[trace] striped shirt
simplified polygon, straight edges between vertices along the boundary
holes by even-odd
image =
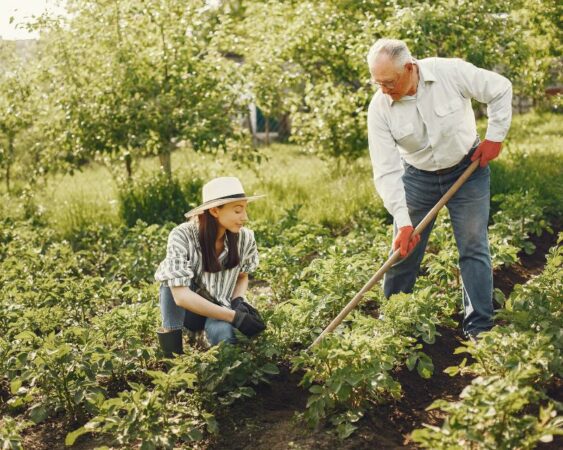
[[[189,221],[175,227],[169,234],[166,257],[160,264],[155,274],[155,279],[163,286],[174,287],[185,286],[190,288],[208,300],[220,305],[230,307],[231,297],[240,273],[250,273],[257,268],[259,260],[256,242],[252,231],[243,227],[239,232],[238,247],[240,262],[237,266],[214,273],[204,271],[201,248],[199,241],[199,229],[197,221]],[[226,263],[228,252],[228,243],[225,235],[224,248],[218,259],[221,266]]]

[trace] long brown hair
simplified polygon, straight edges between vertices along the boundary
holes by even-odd
[[[221,266],[215,249],[215,245],[218,229],[217,219],[211,215],[209,210],[205,210],[199,217],[199,239],[203,260],[203,269],[207,272],[217,272],[235,267],[239,264],[240,260],[238,249],[238,243],[239,235],[226,230],[228,249],[227,261],[224,268]]]

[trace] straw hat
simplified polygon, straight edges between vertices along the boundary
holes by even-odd
[[[242,185],[239,179],[235,177],[220,177],[211,180],[203,186],[202,192],[203,202],[202,204],[185,213],[185,217],[189,218],[199,214],[210,208],[220,206],[234,201],[245,200],[250,202],[266,196],[262,195],[247,196],[244,192]]]

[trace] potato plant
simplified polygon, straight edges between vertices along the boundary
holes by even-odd
[[[476,342],[468,342],[455,352],[470,354],[474,362],[468,365],[465,358],[460,365],[445,370],[452,376],[462,373],[470,373],[477,376],[456,402],[437,400],[429,409],[439,408],[448,414],[441,427],[425,425],[424,429],[415,430],[412,435],[413,439],[425,448],[475,448],[484,449],[535,448],[538,442],[551,442],[554,435],[563,435],[563,419],[557,415],[561,413],[561,405],[546,394],[549,383],[556,377],[561,377],[563,370],[562,307],[563,250],[561,246],[563,235],[559,235],[558,245],[551,250],[543,272],[526,284],[517,286],[505,302],[505,307],[497,314],[507,323],[486,333]]]

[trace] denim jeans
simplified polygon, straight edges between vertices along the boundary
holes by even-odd
[[[467,333],[477,333],[491,329],[493,312],[492,299],[493,282],[492,277],[492,269],[487,230],[490,206],[490,169],[488,165],[484,168],[478,168],[450,200],[447,205],[459,254],[459,263],[463,287],[463,307],[464,311],[463,330]],[[469,158],[465,158],[460,166],[451,172],[443,175],[438,175],[422,171],[406,164],[403,179],[409,213],[413,226],[417,225],[470,164]],[[384,280],[384,293],[387,298],[393,294],[401,292],[408,293],[412,292],[432,227],[433,221],[421,235],[421,241],[409,257],[399,262],[386,273]],[[394,223],[394,235],[397,235],[397,227]]]
[[[184,327],[184,321],[187,311],[175,303],[170,287],[161,286],[159,293],[159,300],[162,319],[162,326],[170,330],[181,329]],[[233,327],[230,323],[212,318],[206,318],[204,328],[208,342],[212,345],[216,345],[221,342],[236,343],[236,338]]]

